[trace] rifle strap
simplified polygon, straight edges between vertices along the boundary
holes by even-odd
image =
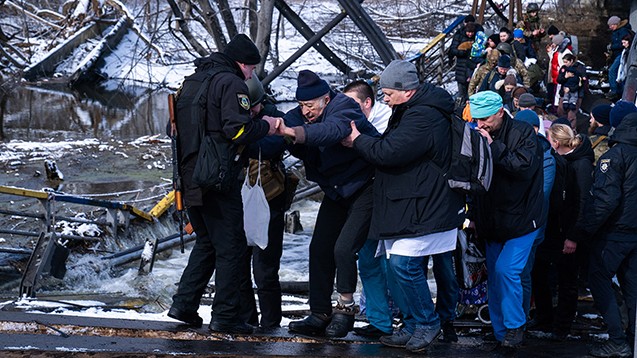
[[[608,137],[604,135],[600,135],[592,145],[592,148],[595,149],[601,142],[607,138]]]

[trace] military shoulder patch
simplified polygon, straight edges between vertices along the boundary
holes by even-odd
[[[602,159],[599,164],[600,168],[600,170],[602,173],[606,173],[610,167],[610,164],[611,160],[609,159]]]
[[[246,110],[250,110],[251,104],[250,106],[250,101],[247,94],[238,93],[237,96],[239,104],[242,108]]]

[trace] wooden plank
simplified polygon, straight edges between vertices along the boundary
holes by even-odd
[[[153,221],[153,215],[145,212],[133,206],[123,203],[75,196],[69,195],[54,195],[54,199],[58,201],[108,208],[124,210],[129,212],[134,215],[148,221]],[[42,199],[49,199],[50,193],[28,189],[10,186],[0,186],[0,193]]]
[[[425,54],[426,53],[432,48],[446,37],[446,34],[444,33],[440,33],[426,46],[422,49],[420,51],[421,54]]]
[[[34,198],[41,199],[46,199],[49,197],[49,193],[46,192],[10,186],[0,186],[0,193],[15,195]]]

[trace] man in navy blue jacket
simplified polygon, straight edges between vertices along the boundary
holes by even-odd
[[[309,270],[311,315],[302,320],[289,323],[289,331],[309,335],[326,335],[330,337],[344,337],[353,328],[355,308],[353,297],[357,282],[357,253],[366,241],[371,218],[373,167],[352,149],[341,146],[341,141],[351,133],[350,121],[355,121],[361,132],[375,136],[379,134],[361,111],[360,106],[352,99],[342,94],[333,92],[327,83],[310,70],[304,70],[299,73],[296,97],[299,105],[287,113],[278,130],[278,134],[286,136],[292,144],[290,150],[293,155],[303,160],[308,180],[316,182],[326,194],[319,210],[310,247]],[[333,314],[331,300],[335,277],[339,298]]]

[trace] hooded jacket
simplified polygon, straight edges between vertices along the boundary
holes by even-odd
[[[250,118],[249,111],[250,106],[247,87],[243,73],[236,63],[223,53],[214,53],[209,56],[195,60],[196,73],[209,71],[214,67],[220,68],[220,72],[215,75],[210,82],[207,92],[207,101],[205,129],[206,133],[216,132],[221,133],[223,138],[238,144],[248,144],[254,142],[267,135],[269,128],[268,122]],[[198,147],[193,147],[194,141],[188,139],[199,135],[199,123],[188,118],[177,118],[177,124],[179,136],[178,144],[180,155],[180,173],[182,177],[184,190],[184,200],[187,206],[203,206],[202,190],[191,181],[197,159]],[[245,159],[236,164],[240,166],[245,164]]]
[[[637,113],[633,113],[626,116],[615,130],[609,141],[610,149],[600,157],[594,170],[593,183],[584,209],[576,225],[575,235],[580,241],[589,240],[593,237],[604,240],[637,242],[637,178]]]
[[[304,144],[294,144],[290,149],[293,155],[304,161],[307,179],[316,182],[328,197],[334,200],[350,197],[373,178],[374,169],[354,149],[345,147],[340,142],[352,132],[350,122],[354,121],[360,132],[372,136],[380,136],[375,128],[366,118],[357,102],[341,93],[330,91],[330,100],[319,117],[307,124],[299,106],[287,112],[284,118],[287,127],[302,127],[304,134]]]
[[[505,112],[501,128],[491,134],[494,141],[490,144],[494,165],[494,170],[491,186],[488,193],[472,198],[475,205],[471,210],[473,216],[476,223],[476,229],[479,236],[491,241],[502,242],[528,234],[540,228],[545,224],[546,218],[543,207],[544,196],[543,189],[543,149],[531,125],[524,122],[513,120]]]
[[[451,125],[449,119],[454,109],[454,100],[445,90],[425,82],[407,102],[393,107],[393,112],[386,130],[380,139],[365,135],[359,136],[354,142],[354,147],[361,156],[376,167],[376,174],[374,184],[374,202],[369,239],[388,239],[416,237],[433,233],[446,231],[459,227],[464,219],[464,199],[462,195],[450,189],[439,168],[446,168],[451,159]]]

